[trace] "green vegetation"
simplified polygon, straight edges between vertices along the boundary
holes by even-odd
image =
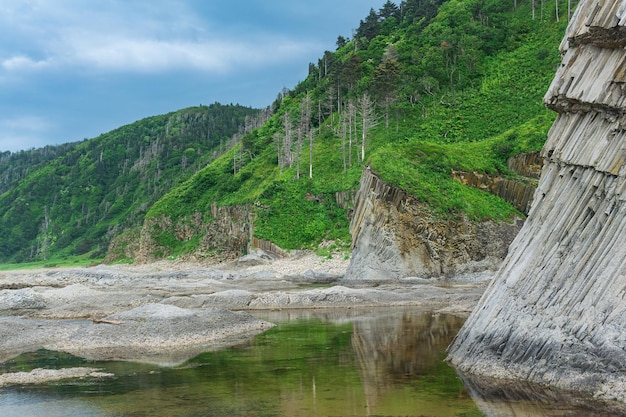
[[[0,197],[0,261],[4,263],[30,261],[63,264],[68,257],[87,257],[92,262],[104,258],[110,239],[126,230],[141,225],[147,209],[166,192],[227,150],[232,137],[249,120],[258,115],[260,111],[240,106],[215,104],[181,110],[173,113],[147,118],[87,141],[4,155],[0,159],[0,183],[7,185]]]
[[[362,171],[367,164],[386,181],[413,194],[436,216],[453,219],[463,214],[471,219],[506,219],[517,213],[513,207],[493,195],[463,186],[450,178],[452,169],[507,174],[506,158],[542,147],[554,117],[541,103],[559,61],[558,46],[567,23],[565,18],[556,19],[554,7],[532,11],[531,0],[404,0],[398,5],[390,1],[361,21],[352,40],[339,36],[335,52],[326,51],[317,63],[309,64],[309,76],[290,91],[281,92],[274,103],[264,111],[215,104],[145,119],[88,141],[16,154],[0,154],[0,242],[0,261],[20,262],[81,255],[102,258],[111,239],[133,228],[135,237],[144,220],[169,218],[172,227],[160,228],[153,240],[175,257],[198,248],[202,231],[183,242],[177,238],[176,228],[198,213],[205,222],[210,222],[210,206],[246,205],[254,208],[254,236],[272,241],[285,249],[316,248],[325,240],[339,250],[349,246],[348,211],[336,204],[335,193],[357,190]],[[116,259],[131,261],[123,252],[128,242],[117,248]],[[563,16],[567,4],[560,4]]]
[[[275,114],[261,127],[245,135],[239,145],[152,206],[146,217],[168,216],[177,221],[198,211],[206,213],[211,205],[254,205],[256,209],[255,236],[273,241],[285,249],[317,247],[323,240],[334,240],[341,249],[349,244],[347,212],[336,205],[333,193],[357,189],[360,176],[366,162],[386,181],[407,191],[424,203],[435,215],[450,219],[463,214],[472,219],[506,219],[517,213],[511,205],[490,194],[461,185],[450,177],[451,169],[508,174],[506,159],[516,154],[540,149],[555,117],[541,103],[559,61],[558,46],[567,23],[545,12],[533,20],[530,1],[516,4],[501,0],[405,1],[400,8],[389,1],[379,12],[371,11],[350,41],[340,36],[336,52],[327,51],[317,64],[309,64],[309,77],[274,102]],[[365,100],[370,99],[375,112],[368,113]]]

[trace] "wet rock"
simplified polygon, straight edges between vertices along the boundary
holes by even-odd
[[[53,369],[46,369],[38,368],[28,372],[20,372],[8,373],[0,375],[0,387],[11,385],[18,385],[39,384],[67,379],[86,378],[107,378],[114,377],[114,374],[103,372],[100,369],[84,367],[77,367],[73,368]]]
[[[246,290],[225,290],[227,291],[222,291],[203,297],[204,301],[203,307],[220,307],[234,309],[240,309],[248,307],[252,300],[256,298],[255,294]]]
[[[107,320],[118,321],[123,321],[132,320],[136,321],[149,320],[168,320],[193,317],[196,314],[191,310],[182,308],[171,305],[161,304],[147,304],[127,311],[111,315],[106,318]]]
[[[256,319],[248,314],[212,308],[198,310],[181,308],[173,305],[161,304],[147,304],[130,310],[110,315],[91,324],[85,322],[77,323],[66,329],[64,334],[56,339],[48,341],[44,348],[66,352],[89,359],[117,359],[164,363],[178,363],[208,348],[239,342],[271,328],[272,324]]]
[[[307,284],[329,284],[334,283],[340,280],[343,276],[341,275],[333,274],[311,270],[309,269],[301,274],[295,275],[288,275],[283,278],[296,283]]]

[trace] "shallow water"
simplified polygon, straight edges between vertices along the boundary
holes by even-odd
[[[178,366],[172,368],[125,362],[92,362],[60,353],[41,351],[23,355],[0,366],[0,373],[26,371],[39,367],[58,368],[85,366],[100,368],[116,375],[109,379],[81,379],[34,386],[16,386],[0,388],[0,415],[7,417],[18,416],[358,416],[472,417],[479,416],[578,416],[581,410],[566,402],[562,405],[552,406],[562,398],[556,393],[548,407],[543,399],[497,396],[470,385],[471,396],[454,371],[443,362],[446,347],[465,320],[457,316],[413,311],[386,311],[360,312],[347,310],[341,311],[260,312],[262,318],[278,323],[277,327],[240,346],[220,351],[204,353]]]

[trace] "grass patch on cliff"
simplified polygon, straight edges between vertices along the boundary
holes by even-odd
[[[466,186],[452,179],[450,175],[454,159],[450,157],[450,153],[444,153],[448,146],[429,143],[422,144],[408,144],[401,147],[385,147],[376,152],[372,159],[372,168],[381,175],[382,179],[403,189],[425,204],[434,214],[443,218],[453,218],[464,213],[470,220],[484,220],[488,219],[505,220],[520,214],[513,206],[501,199],[489,193]],[[402,156],[398,158],[399,150]]]
[[[509,157],[523,153],[540,150],[547,137],[547,133],[554,119],[554,115],[546,111],[523,123],[499,134],[480,141],[443,143],[415,139],[402,143],[389,143],[375,150],[371,158],[371,166],[385,181],[406,191],[428,206],[437,215],[448,217],[464,214],[471,220],[506,220],[521,213],[508,203],[490,193],[466,186],[451,178],[452,170],[471,171],[493,175],[500,174],[509,174],[506,161]]]

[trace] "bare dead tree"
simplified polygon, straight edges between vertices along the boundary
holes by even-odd
[[[337,129],[336,133],[341,139],[341,144],[343,167],[343,171],[345,175],[347,171],[347,164],[346,145],[348,133],[349,117],[349,112],[344,111],[341,115],[339,125]]]
[[[281,119],[283,123],[284,134],[283,138],[283,142],[284,166],[291,167],[293,163],[292,147],[293,137],[293,125],[290,113],[286,112],[282,115]]]
[[[301,124],[299,124],[297,132],[296,156],[295,158],[296,162],[296,179],[300,179],[300,160],[302,148],[303,141],[303,137],[304,133]]]
[[[279,171],[280,175],[282,175],[283,163],[283,156],[281,151],[281,147],[282,135],[278,132],[276,132],[273,137],[273,140],[276,146],[277,150],[277,163],[279,167]]]
[[[556,21],[559,22],[559,0],[555,0],[555,11]]]
[[[348,163],[349,167],[352,167],[353,145],[353,133],[356,134],[356,106],[353,100],[349,100],[348,105],[348,124],[347,122],[348,130],[348,141],[349,145],[348,154]]]
[[[301,102],[300,111],[301,111],[300,118],[300,129],[301,135],[309,138],[309,175],[312,179],[313,154],[312,156],[313,142],[313,136],[311,130],[311,109],[312,101],[309,92]]]
[[[366,92],[358,101],[358,113],[361,123],[361,156],[360,161],[364,163],[367,137],[370,130],[375,127],[378,123],[375,111],[375,104]]]

